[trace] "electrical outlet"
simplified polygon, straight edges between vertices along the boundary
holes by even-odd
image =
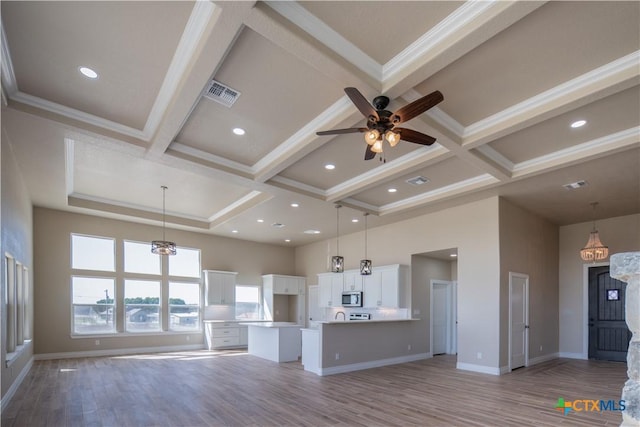
[[[96,339],[95,341],[95,345],[98,346],[100,345],[100,340]]]
[[[340,355],[339,353],[335,353],[335,360],[339,360],[340,359]]]
[[[477,354],[477,359],[482,359],[482,354],[483,353],[479,352]]]

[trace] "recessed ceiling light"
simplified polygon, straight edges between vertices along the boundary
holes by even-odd
[[[309,234],[313,235],[320,234],[320,232],[319,230],[309,229],[311,230],[306,230],[305,229],[304,234]]]
[[[293,204],[292,202],[290,206],[295,208],[299,207],[299,204],[294,202]]]
[[[333,164],[332,164],[328,163],[330,164],[325,164],[324,168],[328,170],[334,170],[336,166]]]
[[[571,123],[571,127],[574,128],[578,128],[583,126],[587,123],[586,120],[578,120]]]
[[[260,223],[264,223],[264,220],[262,219],[258,219],[257,222]]]
[[[235,230],[230,231],[235,234],[238,233],[238,230],[234,229]]]
[[[453,253],[455,254],[450,254],[450,257],[455,257],[453,258],[457,257],[457,254]]]
[[[353,223],[355,223],[359,222],[359,219],[358,218],[354,218],[350,221]]]
[[[283,240],[288,243],[288,242],[292,242],[290,241],[292,240],[288,239]]]
[[[98,75],[97,72],[90,68],[89,67],[81,66],[80,68],[79,66],[79,71],[85,76],[88,78],[93,79],[97,79]]]
[[[390,188],[387,190],[389,193],[393,193],[397,192],[397,189],[396,188]]]
[[[241,128],[234,128],[233,131],[233,133],[240,136],[245,134],[245,130]]]

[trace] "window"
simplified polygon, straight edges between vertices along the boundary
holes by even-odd
[[[125,280],[125,292],[124,296],[125,308],[125,330],[128,332],[142,332],[161,331],[160,312],[160,281],[132,280]]]
[[[134,273],[158,275],[161,275],[161,257],[151,252],[149,243],[144,243],[128,241],[124,241],[124,271],[128,273]]]
[[[200,330],[200,283],[195,283],[169,282],[169,329],[176,331],[195,331]]]
[[[16,335],[16,346],[22,345],[24,340],[24,332],[23,328],[24,324],[24,318],[23,275],[23,265],[17,261],[15,264],[15,303],[15,313]]]
[[[31,289],[30,282],[29,269],[23,266],[23,283],[24,291],[23,289],[24,314],[23,326],[24,334],[24,340],[27,341],[31,339],[31,309],[30,298]]]
[[[115,280],[111,278],[87,277],[74,277],[72,279],[72,299],[73,321],[73,332],[77,334],[96,334],[113,333],[116,331],[115,324],[115,307],[114,303],[115,291]]]
[[[178,247],[176,255],[169,257],[169,276],[190,277],[194,277],[201,278],[200,257],[200,250],[180,247]]]
[[[236,319],[261,319],[260,287],[255,285],[236,285],[236,303],[235,307],[236,313]]]
[[[4,289],[6,305],[6,353],[13,353],[16,349],[17,330],[16,317],[16,307],[17,303],[16,298],[15,260],[11,255],[7,254],[5,256],[5,287]]]
[[[115,272],[115,239],[71,234],[72,269],[78,269]]]

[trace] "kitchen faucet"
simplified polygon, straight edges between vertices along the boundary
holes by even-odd
[[[346,317],[344,312],[342,311],[338,311],[334,317],[334,320],[337,320],[339,314],[342,314],[343,318],[343,321],[346,320]]]

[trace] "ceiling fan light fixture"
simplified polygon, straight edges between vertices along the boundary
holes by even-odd
[[[371,147],[371,151],[375,153],[381,153],[383,150],[383,140],[381,139],[377,140],[376,140]]]
[[[379,131],[375,129],[371,129],[366,132],[364,137],[368,145],[373,145],[380,139],[380,135]]]
[[[395,147],[399,141],[400,141],[401,137],[400,133],[395,132],[391,130],[390,130],[386,132],[385,136],[391,147]]]

